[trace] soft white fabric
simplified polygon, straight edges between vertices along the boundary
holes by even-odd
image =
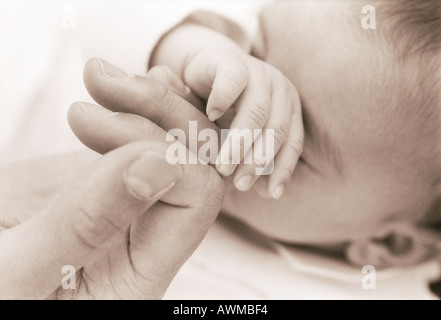
[[[434,261],[412,267],[383,270],[376,270],[375,289],[365,289],[362,278],[373,273],[362,273],[361,268],[352,267],[342,261],[323,256],[309,251],[280,245],[265,239],[247,228],[225,218],[220,217],[202,244],[180,271],[165,296],[166,299],[326,299],[436,299],[427,286],[428,281],[438,278],[440,274],[439,264]]]
[[[161,34],[191,11],[198,8],[208,8],[229,16],[244,25],[251,34],[256,26],[256,14],[265,1],[252,0],[246,1],[183,1],[29,1],[4,1],[0,2],[0,162],[70,151],[83,148],[71,132],[66,121],[66,113],[69,106],[75,100],[91,101],[82,83],[82,67],[90,57],[99,56],[132,73],[144,73],[148,54]],[[395,269],[377,273],[376,290],[364,290],[361,285],[364,274],[339,262],[307,252],[277,245],[228,220],[220,219],[209,233],[201,246],[179,272],[166,294],[165,299],[238,299],[377,298],[433,298],[426,286],[427,281],[440,275],[439,265],[434,262],[406,269]]]

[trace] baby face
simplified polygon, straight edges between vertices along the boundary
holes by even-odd
[[[265,9],[261,17],[261,27],[265,49],[261,51],[262,58],[282,71],[296,85],[302,101],[305,130],[305,141],[303,155],[282,198],[278,201],[259,198],[254,191],[243,193],[233,189],[228,190],[224,211],[240,219],[271,237],[290,242],[309,244],[340,244],[346,241],[375,236],[386,222],[396,220],[421,221],[436,193],[429,181],[437,171],[435,166],[428,163],[428,155],[435,150],[440,139],[438,118],[432,124],[422,122],[411,112],[400,109],[400,92],[392,83],[412,78],[415,73],[411,70],[400,71],[395,67],[392,53],[388,54],[374,33],[378,30],[364,30],[361,25],[363,4],[358,5],[349,1],[288,1],[274,3]],[[377,29],[383,26],[377,16]]]

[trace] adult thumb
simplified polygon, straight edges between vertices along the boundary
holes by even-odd
[[[171,189],[182,174],[181,167],[167,163],[161,146],[152,142],[136,142],[117,149],[107,154],[87,168],[62,188],[42,211],[14,227],[0,233],[0,284],[0,298],[46,298],[61,285],[63,266],[70,265],[78,270],[87,263],[93,260],[95,253],[111,245],[116,238],[127,231],[130,225],[161,197]]]

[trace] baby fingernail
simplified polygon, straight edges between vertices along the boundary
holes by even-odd
[[[283,185],[279,185],[278,188],[277,186],[273,193],[273,198],[277,200],[280,199],[284,191],[284,187]]]
[[[222,164],[217,167],[218,172],[224,176],[228,176],[231,175],[233,170],[231,169],[230,165],[226,164]]]
[[[255,156],[254,158],[254,162],[258,165],[261,166],[265,164],[266,162],[263,158],[259,156]]]
[[[216,109],[212,110],[211,111],[208,115],[209,120],[213,122],[220,118],[222,114],[223,113],[219,110]]]
[[[134,197],[146,201],[158,199],[173,187],[176,182],[182,174],[182,170],[179,166],[169,164],[164,156],[162,156],[155,152],[149,151],[142,154],[129,168],[124,177],[124,182],[127,188]]]
[[[250,187],[252,182],[252,177],[248,175],[243,175],[245,176],[240,177],[237,182],[236,185],[237,189],[242,190],[240,191],[245,191],[249,190]]]
[[[98,106],[93,104],[78,102],[76,102],[81,108],[83,112],[90,114],[107,115],[115,115],[116,113],[109,110],[103,107]]]
[[[185,85],[184,88],[184,95],[189,95],[191,92],[191,88]]]
[[[115,66],[102,59],[94,58],[94,59],[98,64],[100,68],[102,75],[109,78],[115,78],[128,77],[128,74],[122,70]]]

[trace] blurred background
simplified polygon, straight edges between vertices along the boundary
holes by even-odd
[[[90,57],[100,57],[113,63],[130,73],[145,73],[148,54],[162,34],[190,12],[198,8],[204,8],[219,12],[239,22],[251,33],[257,25],[256,19],[259,9],[267,1],[257,0],[228,1],[205,0],[198,1],[172,0],[123,1],[119,0],[96,1],[30,0],[0,0],[0,161],[7,161],[48,154],[68,151],[81,147],[67,125],[66,113],[70,104],[75,100],[91,101],[83,85],[82,74],[83,65]]]

